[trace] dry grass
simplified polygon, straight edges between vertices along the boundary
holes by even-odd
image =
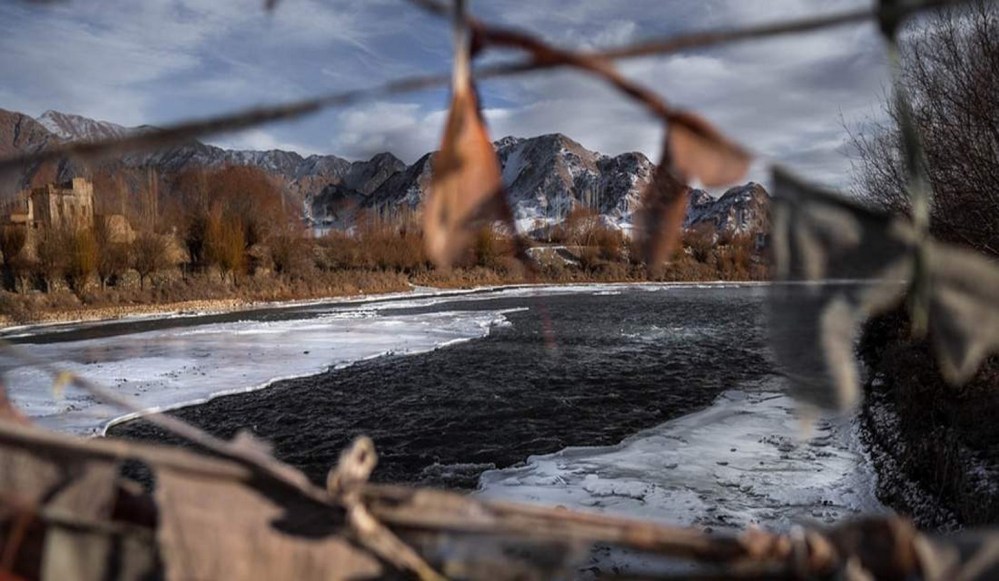
[[[410,289],[407,277],[396,272],[358,270],[331,272],[317,272],[314,276],[298,278],[278,277],[248,277],[241,280],[239,286],[223,283],[217,275],[206,273],[190,276],[163,276],[142,288],[131,286],[126,288],[110,287],[102,291],[95,285],[90,286],[88,291],[80,295],[64,290],[47,293],[34,292],[25,294],[0,291],[0,324],[25,323],[49,320],[73,320],[90,317],[88,313],[106,314],[103,318],[112,318],[132,313],[162,310],[175,310],[180,305],[199,305],[185,308],[211,308],[214,303],[228,309],[253,303],[399,292]]]
[[[332,232],[317,242],[317,266],[323,271],[333,271],[341,269],[366,269],[395,270],[406,273],[423,271],[430,267],[423,249],[423,242],[419,232],[410,227],[381,224],[373,221],[362,221],[357,226],[354,233]]]

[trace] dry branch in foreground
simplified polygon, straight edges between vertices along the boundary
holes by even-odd
[[[231,460],[205,457],[188,451],[115,440],[80,440],[5,421],[0,426],[0,574],[6,579],[38,578],[137,579],[161,575],[167,579],[383,578],[408,573],[422,578],[517,579],[574,575],[597,542],[663,558],[662,567],[641,573],[651,578],[675,579],[681,562],[695,562],[701,573],[732,578],[870,578],[955,579],[984,579],[999,571],[993,549],[999,535],[980,533],[959,538],[935,539],[920,534],[899,518],[859,520],[827,530],[797,530],[786,536],[752,530],[740,536],[714,536],[693,530],[561,509],[482,501],[455,493],[365,483],[364,443],[346,453],[332,480],[337,483],[325,497],[313,498]],[[119,474],[124,461],[143,462],[155,476],[155,495],[144,491]],[[359,509],[366,516],[362,525],[350,513]]]

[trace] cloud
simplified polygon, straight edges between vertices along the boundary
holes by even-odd
[[[218,145],[227,149],[263,151],[276,150],[293,151],[305,156],[311,155],[320,152],[309,145],[284,141],[271,132],[261,129],[250,129],[239,133],[221,138],[217,141]]]
[[[0,4],[0,77],[0,106],[35,114],[53,108],[126,124],[162,124],[263,103],[282,102],[317,94],[370,86],[405,75],[446,70],[450,63],[450,36],[446,20],[426,15],[398,0],[299,0],[283,3],[272,15],[243,3],[212,0],[73,0],[44,6],[8,2]],[[621,71],[662,94],[670,103],[699,112],[765,158],[784,162],[818,179],[840,186],[850,179],[845,126],[856,126],[877,112],[887,84],[883,50],[874,26],[864,25],[621,63]],[[562,46],[591,49],[680,32],[774,21],[868,5],[866,0],[636,0],[625,2],[550,0],[492,0],[471,5],[483,19],[533,31]],[[656,159],[661,147],[663,128],[648,113],[597,81],[578,73],[560,72],[490,80],[480,87],[493,137],[563,132],[585,146],[609,154],[638,150]],[[300,122],[271,125],[246,133],[216,138],[213,142],[242,148],[291,147],[361,159],[387,149],[409,162],[438,145],[445,114],[446,89],[321,113]],[[763,179],[758,168],[752,178]]]
[[[806,35],[791,36],[710,50],[624,62],[619,66],[628,76],[657,91],[672,104],[698,112],[763,157],[786,164],[817,180],[844,187],[850,179],[846,126],[854,126],[877,110],[887,83],[887,72],[880,38],[871,24]],[[659,154],[662,131],[657,122],[633,106],[622,106],[620,96],[570,74],[560,74],[513,80],[490,81],[488,93],[508,102],[519,93],[522,103],[503,106],[504,118],[494,122],[497,132],[524,135],[557,131],[565,133],[589,147],[612,155],[637,148],[654,158]],[[801,1],[751,2],[705,2],[699,9],[687,10],[686,28],[698,29],[788,18],[808,13],[815,3]],[[764,182],[763,166],[756,164],[752,178]],[[857,2],[836,2],[832,9],[855,6]],[[647,25],[633,36],[650,35]]]
[[[100,25],[85,26],[68,16],[68,9],[61,6],[48,8],[41,18],[28,18],[33,10],[8,3],[0,11],[0,50],[4,51],[3,77],[18,85],[18,91],[26,100],[35,101],[38,111],[27,111],[36,114],[48,108],[60,107],[98,117],[113,119],[127,124],[141,121],[145,99],[141,94],[124,87],[148,82],[170,73],[192,66],[197,61],[183,50],[163,51],[140,41],[129,33],[110,35]]]
[[[375,57],[368,40],[394,31],[366,18],[375,1],[360,9],[355,2],[306,0],[288,2],[271,17],[256,5],[252,10],[245,3],[210,0],[87,0],[40,6],[8,2],[0,6],[0,48],[6,56],[0,67],[3,77],[39,102],[33,115],[49,108],[58,108],[89,116],[109,118],[124,124],[155,123],[190,115],[199,105],[205,109],[240,106],[265,101],[301,97],[315,90],[320,66],[309,66],[320,52],[330,55],[341,53],[337,67],[362,74],[361,58],[369,65]]]
[[[446,110],[426,110],[419,105],[411,103],[390,103],[386,102],[354,107],[341,113],[339,117],[339,130],[332,142],[335,151],[350,159],[367,159],[380,152],[389,151],[404,160],[411,163],[424,154],[437,148],[446,117]]]

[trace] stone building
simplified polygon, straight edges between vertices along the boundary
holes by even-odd
[[[93,183],[84,178],[75,178],[68,182],[60,184],[51,184],[30,190],[30,206],[34,212],[35,220],[45,227],[70,230],[91,229],[94,225],[94,194]]]
[[[22,191],[16,199],[6,205],[6,209],[0,215],[0,227],[18,226],[26,228],[27,252],[32,252],[37,230],[54,230],[77,231],[101,226],[114,243],[131,243],[136,236],[126,217],[120,214],[99,215],[95,213],[93,183],[85,178],[75,178],[69,181],[57,184],[51,184]]]
[[[93,183],[84,178],[75,178],[70,181],[59,184],[49,184],[22,192],[9,212],[4,215],[2,220],[5,225],[22,225],[33,230],[44,228],[76,230],[93,228],[95,221]]]

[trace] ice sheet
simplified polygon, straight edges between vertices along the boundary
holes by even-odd
[[[707,528],[741,530],[753,523],[780,530],[801,522],[834,522],[858,513],[878,513],[886,510],[874,496],[874,472],[861,451],[851,420],[819,421],[810,440],[800,439],[801,427],[791,399],[774,391],[727,391],[709,408],[671,421],[631,437],[614,446],[570,448],[550,455],[530,457],[523,466],[483,473],[477,494],[484,498],[543,503]]]
[[[752,391],[726,391],[709,408],[665,423],[631,437],[614,446],[569,448],[553,454],[530,457],[523,466],[483,473],[476,495],[482,498],[535,503],[662,521],[667,524],[698,527],[710,533],[737,533],[752,523],[771,530],[786,530],[793,524],[826,524],[860,514],[875,514],[889,512],[875,497],[875,474],[857,439],[856,424],[851,418],[818,422],[810,440],[801,439],[801,426],[791,400],[782,394],[753,387]],[[608,573],[641,576],[650,572],[691,573],[687,565],[608,546],[595,546],[575,573],[581,578],[597,578]]]
[[[209,400],[220,395],[262,388],[278,379],[312,375],[331,368],[382,355],[419,353],[486,335],[492,326],[507,323],[502,311],[479,312],[452,311],[421,314],[384,316],[374,309],[361,308],[333,312],[310,318],[276,322],[250,321],[183,327],[96,339],[26,346],[32,354],[58,367],[83,375],[128,396],[148,411],[169,409]],[[82,435],[102,434],[108,423],[123,416],[117,409],[95,402],[89,395],[71,390],[60,398],[55,397],[51,379],[35,368],[22,367],[8,371],[6,379],[13,403],[42,427]]]
[[[771,283],[750,281],[738,282],[720,281],[706,282],[674,282],[594,283],[553,285],[540,284],[492,285],[460,289],[445,289],[412,285],[411,291],[402,292],[302,300],[258,303],[236,312],[249,314],[264,310],[279,308],[312,307],[320,309],[350,308],[354,304],[366,309],[393,309],[430,306],[451,301],[484,300],[506,297],[591,293],[616,294],[627,289],[637,289],[653,292],[679,288],[733,288],[749,286],[763,286]],[[125,322],[166,319],[194,319],[207,315],[227,312],[227,309],[201,311],[189,309],[180,311],[166,311],[128,315],[112,319],[49,322],[7,326],[0,329],[0,337],[12,339],[21,338],[39,334],[94,327]]]

